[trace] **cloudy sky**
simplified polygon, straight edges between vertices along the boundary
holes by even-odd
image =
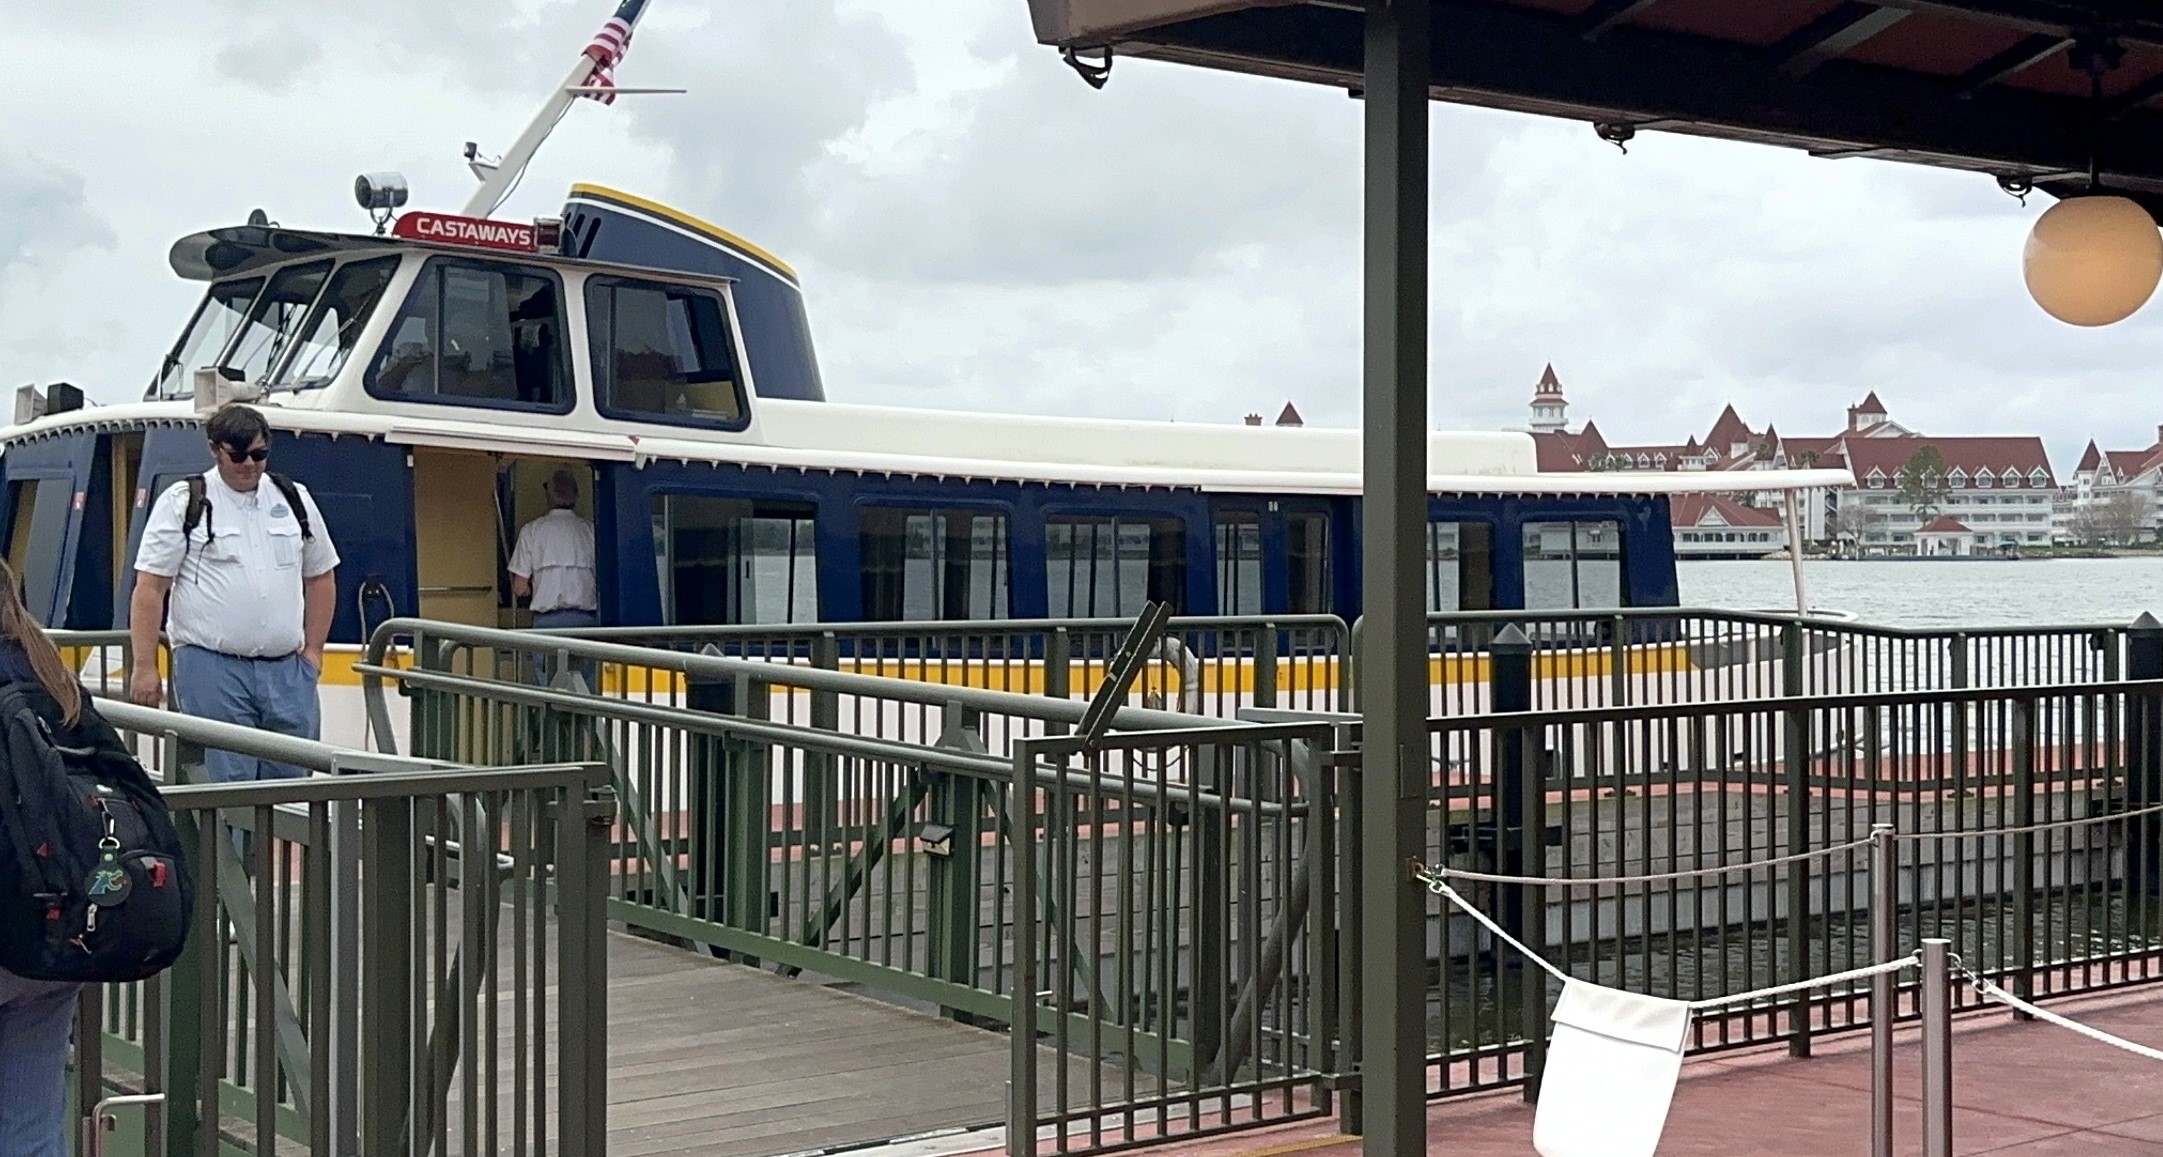
[[[1313,425],[1358,422],[1360,105],[1339,92],[1123,60],[1105,91],[1091,91],[1031,36],[1022,0],[656,0],[619,80],[692,91],[574,108],[503,212],[514,218],[553,212],[572,181],[593,181],[675,204],[780,252],[802,272],[831,398],[887,404],[1224,422],[1294,401]],[[1792,434],[1833,432],[1847,404],[1876,388],[1900,421],[1931,433],[2042,433],[2064,471],[2087,438],[2145,447],[2163,416],[2153,383],[2163,352],[2163,303],[2102,332],[2060,326],[2028,302],[2019,279],[2020,244],[2044,199],[2023,208],[1985,178],[1645,134],[1623,155],[1580,124],[1436,107],[1432,412],[1439,426],[1479,429],[1517,425],[1543,363],[1557,366],[1578,421],[1595,417],[1611,439],[1667,440],[1702,433],[1725,401]],[[79,0],[62,5],[0,4],[0,42],[39,45],[44,59],[0,76],[0,387],[69,379],[106,402],[136,397],[197,297],[164,263],[174,238],[263,208],[282,224],[362,230],[351,175],[386,168],[407,174],[417,207],[456,210],[471,189],[462,142],[500,153],[613,5],[607,0],[377,0]]]

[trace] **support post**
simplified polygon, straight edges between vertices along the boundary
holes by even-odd
[[[1013,774],[1007,800],[1013,870],[1010,987],[1010,1062],[1006,1138],[1006,1157],[1036,1157],[1038,1063],[1037,1022],[1039,991],[1037,908],[1038,903],[1036,813],[1036,742],[1024,738],[1013,743]]]
[[[1892,1157],[1894,1140],[1892,1039],[1895,1014],[1895,976],[1889,972],[1871,978],[1872,1157]],[[1874,823],[1870,835],[1870,906],[1872,958],[1877,964],[1892,961],[1897,951],[1897,848],[1891,823]]]
[[[1950,1026],[1950,940],[1935,938],[1921,941],[1921,998],[1922,1039],[1921,1050],[1923,1120],[1922,1125],[1923,1157],[1952,1157],[1952,1117],[1953,1113]]]
[[[1808,708],[1790,706],[1782,712],[1783,739],[1782,752],[1785,787],[1787,854],[1798,855],[1810,849],[1811,790],[1809,781],[1812,719]],[[1787,946],[1788,980],[1798,982],[1811,976],[1809,901],[1810,871],[1813,861],[1800,859],[1787,864],[1785,938]],[[1811,1055],[1813,993],[1806,989],[1794,993],[1789,1008],[1789,1054],[1804,1059]]]
[[[1424,1157],[1426,1150],[1426,895],[1411,880],[1408,867],[1423,855],[1430,775],[1425,721],[1427,656],[1422,558],[1427,511],[1428,143],[1431,0],[1367,0],[1364,44],[1365,194],[1364,251],[1363,579],[1364,651],[1360,658],[1364,762],[1363,927],[1364,931],[1362,1109],[1367,1157]]]
[[[2163,697],[2151,692],[2134,693],[2128,707],[2126,746],[2129,808],[2137,810],[2163,803]],[[2125,677],[2131,681],[2163,679],[2163,624],[2153,614],[2144,612],[2127,631]],[[2148,815],[2129,836],[2134,861],[2131,866],[2137,880],[2143,883],[2146,896],[2152,899],[2163,884],[2163,847],[2163,818]]]
[[[1544,850],[1544,799],[1531,737],[1524,728],[1507,726],[1494,731],[1496,778],[1494,796],[1497,808],[1496,872],[1517,877],[1544,874],[1535,849]],[[1533,645],[1517,624],[1508,624],[1490,644],[1490,703],[1496,715],[1530,711]],[[1525,1044],[1525,1101],[1537,1102],[1544,1057],[1546,1005],[1545,974],[1527,960],[1497,952],[1498,970],[1513,969],[1518,973],[1522,1033]],[[1535,953],[1544,952],[1545,891],[1534,885],[1517,885],[1503,890],[1499,896],[1503,927]]]

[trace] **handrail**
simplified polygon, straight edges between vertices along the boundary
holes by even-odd
[[[118,730],[147,736],[171,738],[205,747],[332,774],[355,771],[424,773],[461,767],[454,763],[349,749],[313,740],[269,732],[157,708],[145,707],[115,699],[99,697],[95,701],[96,711]]]
[[[1132,628],[1132,619],[1098,618],[903,620],[848,623],[770,624],[707,624],[695,625],[531,628],[533,633],[605,640],[624,637],[701,639],[801,637],[810,638],[843,633],[855,638],[1024,633],[1055,630],[1116,631]],[[1174,616],[1168,622],[1168,630],[1231,630],[1235,629],[1290,630],[1329,628],[1349,629],[1343,617],[1324,613],[1301,614],[1233,616]]]
[[[1576,708],[1537,708],[1533,710],[1465,716],[1433,716],[1426,722],[1430,733],[1519,728],[1543,725],[1620,722],[1731,714],[1739,710],[1773,713],[1843,710],[1953,703],[1979,703],[2095,695],[2101,690],[2125,694],[2152,693],[2163,699],[2163,679],[2121,680],[2103,684],[2093,682],[1887,692],[1855,692]]]
[[[1908,627],[1862,623],[1858,621],[1828,619],[1794,613],[1679,606],[1594,609],[1576,608],[1429,612],[1425,617],[1428,626],[1444,626],[1459,623],[1521,623],[1527,620],[1600,622],[1696,618],[1771,626],[1799,626],[1831,632],[1916,639],[2015,637],[2043,633],[2059,635],[2117,633],[2129,629],[2131,623],[2094,623],[1952,627]],[[1356,631],[1364,616],[1352,625]]]
[[[378,667],[361,662],[355,671],[498,702],[555,708],[571,714],[678,729],[690,734],[801,749],[806,753],[842,755],[962,775],[1002,784],[1014,781],[1014,761],[957,748],[868,737],[683,708],[663,707],[454,673]],[[1258,743],[1322,737],[1326,732],[1298,720],[1269,724],[1241,722],[1229,727],[1204,717],[1190,717],[1187,722],[1207,724],[1179,729],[1154,729],[1104,737],[1100,749],[1115,751],[1137,746],[1168,747],[1186,743],[1200,745],[1233,741]],[[1168,798],[1233,812],[1272,815],[1305,813],[1305,807],[1242,800],[1199,785],[1172,780],[1140,781],[1127,776],[1081,773],[1039,763],[1032,772],[1036,783],[1083,787],[1130,781]],[[1080,744],[1074,737],[1032,737],[1032,741],[1061,753]]]
[[[362,677],[372,716],[382,707],[382,679],[399,673],[382,665],[395,637],[408,636],[677,672],[692,677],[739,679],[808,690],[874,697],[930,706],[956,705],[990,713],[1068,724],[1080,723],[1089,706],[1084,702],[989,689],[936,685],[882,676],[837,672],[806,666],[603,642],[559,635],[541,636],[534,632],[443,623],[403,616],[379,624],[364,653]],[[1237,721],[1122,705],[1114,714],[1113,725],[1130,731],[1239,726]]]

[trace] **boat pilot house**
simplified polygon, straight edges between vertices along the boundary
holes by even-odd
[[[107,628],[124,618],[134,546],[155,494],[209,465],[200,422],[222,401],[252,400],[276,428],[273,466],[310,486],[344,556],[333,644],[354,645],[392,615],[492,626],[525,625],[504,570],[519,527],[547,510],[543,481],[560,468],[580,480],[577,511],[596,523],[602,622],[624,626],[1132,616],[1153,599],[1187,614],[1359,613],[1359,437],[1348,431],[1064,420],[877,408],[826,402],[798,277],[782,259],[701,220],[622,193],[578,185],[559,218],[522,225],[408,212],[387,235],[346,235],[255,224],[200,232],[173,247],[173,269],[208,288],[140,403],[84,409],[72,388],[24,392],[4,451],[6,536],[36,612],[70,628]],[[1524,433],[1433,434],[1425,588],[1430,609],[1662,606],[1677,601],[1667,493],[1738,487],[1718,477],[1541,476]],[[1753,491],[1822,484],[1843,476],[1823,472],[1751,478]]]

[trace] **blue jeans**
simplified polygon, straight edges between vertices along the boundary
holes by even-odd
[[[559,629],[598,626],[600,621],[596,612],[582,610],[565,609],[534,613],[532,626],[537,629]],[[538,652],[535,656],[534,673],[535,681],[545,687],[553,681],[555,656]],[[577,661],[577,669],[583,677],[589,692],[598,692],[598,664],[591,661]]]
[[[172,684],[178,708],[187,714],[260,730],[314,740],[320,737],[320,705],[317,692],[318,672],[311,671],[298,653],[278,658],[260,659],[232,656],[194,646],[181,646],[172,652]],[[303,768],[223,751],[206,751],[206,767],[213,782],[229,782],[306,776]]]
[[[68,1052],[80,985],[24,979],[0,969],[0,1157],[67,1157],[69,1150],[69,1108]]]

